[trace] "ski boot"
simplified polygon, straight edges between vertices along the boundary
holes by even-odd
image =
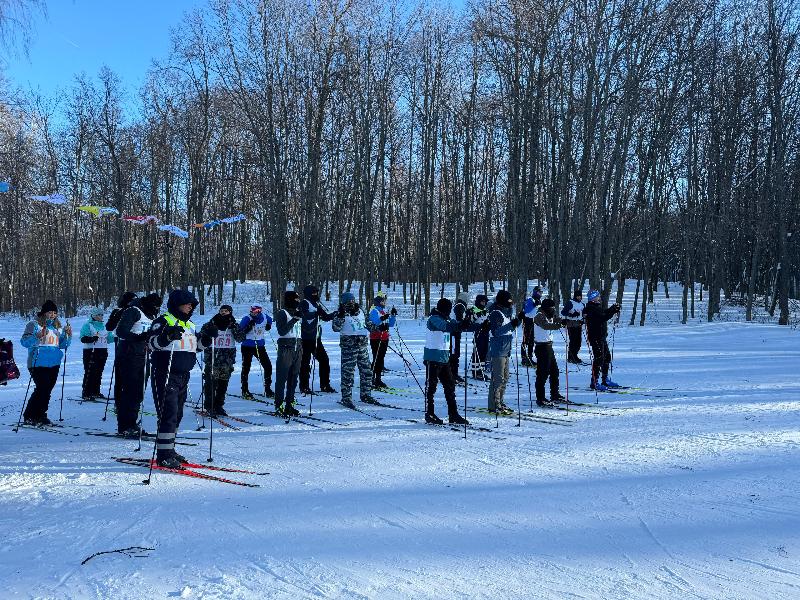
[[[311,389],[309,388],[302,388],[301,387],[300,392],[303,396],[311,395],[312,393]]]
[[[604,384],[607,388],[618,388],[622,387],[621,385],[607,378]]]
[[[433,412],[425,412],[425,420],[426,424],[443,425],[443,421]]]
[[[247,390],[242,390],[242,391],[241,395],[243,399],[248,400],[253,400],[255,399],[253,395]]]
[[[229,416],[228,414],[223,407],[218,407],[211,413],[213,414],[211,415],[224,417]]]
[[[377,389],[380,390],[388,388],[389,386],[384,382],[380,379],[376,379],[373,383],[373,389]]]
[[[183,462],[186,462],[184,458],[173,451],[165,451],[162,455],[160,452],[157,456],[156,462],[157,466],[170,469],[181,469],[183,466]]]
[[[367,396],[360,399],[362,403],[373,405],[379,405],[380,403],[370,396]]]
[[[536,405],[541,408],[553,408],[555,405],[550,400],[544,399],[537,399],[536,401]]]
[[[347,408],[352,409],[356,409],[356,407],[352,402],[351,400],[347,400],[343,399],[338,402],[338,403]]]
[[[320,391],[326,393],[336,393],[337,391],[328,384],[321,387]]]
[[[455,413],[449,416],[449,424],[454,425],[470,425],[469,421],[458,413]]]
[[[265,389],[264,396],[268,398],[273,398],[275,394],[274,395],[274,391],[270,388],[269,387]]]
[[[592,380],[591,384],[590,385],[590,389],[600,392],[604,392],[608,391],[608,387],[602,383],[595,381],[597,380]]]
[[[290,403],[285,403],[284,405],[282,414],[287,417],[296,417],[300,415],[300,412]]]

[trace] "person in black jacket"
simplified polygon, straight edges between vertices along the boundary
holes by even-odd
[[[464,378],[460,376],[459,372],[461,345],[461,328],[452,333],[452,345],[449,362],[452,375],[456,384],[464,383]],[[459,324],[465,323],[468,317],[468,307],[470,296],[468,292],[462,292],[458,294],[456,302],[453,306],[453,313],[455,317],[455,321]]]
[[[620,308],[616,303],[603,310],[601,303],[602,299],[599,291],[591,290],[587,296],[588,302],[583,314],[585,320],[588,340],[592,351],[593,361],[590,388],[605,392],[608,388],[619,387],[616,383],[608,379],[609,366],[611,361],[611,354],[606,340],[607,336],[607,322],[620,312]],[[602,380],[598,383],[598,376],[602,372]]]
[[[568,363],[581,365],[585,364],[578,356],[581,346],[583,320],[583,313],[585,306],[582,300],[582,290],[578,287],[574,293],[572,299],[566,302],[561,314],[567,321],[566,325],[569,339],[568,350]]]
[[[117,307],[113,309],[105,326],[106,330],[110,332],[115,332],[123,313],[137,297],[136,293],[130,291],[126,291],[118,298]],[[120,391],[119,377],[114,378],[114,374],[119,367],[117,360],[119,353],[117,352],[119,340],[115,335],[114,340],[114,346],[115,350],[112,377],[114,385],[113,397],[118,398]]]
[[[170,292],[166,313],[158,317],[152,324],[150,342],[152,370],[152,390],[158,416],[158,429],[156,438],[157,464],[167,468],[180,468],[186,459],[175,452],[175,436],[183,415],[183,410],[187,395],[190,373],[196,363],[196,353],[212,345],[219,331],[213,323],[198,335],[194,324],[190,319],[198,301],[192,293],[186,290],[177,289]]]
[[[275,394],[274,402],[276,412],[286,417],[298,416],[299,412],[294,408],[295,396],[302,356],[301,324],[302,312],[299,294],[293,290],[284,292],[284,308],[275,315],[275,322],[278,334],[277,347]]]
[[[162,297],[154,293],[141,298],[132,300],[119,319],[114,332],[118,341],[115,359],[117,378],[117,382],[114,400],[116,409],[118,434],[131,438],[139,436],[139,413],[144,394],[147,376],[148,360],[148,344],[152,322],[157,317],[162,301]]]
[[[301,331],[302,341],[302,361],[300,371],[300,389],[302,394],[311,394],[310,382],[311,376],[311,357],[315,358],[319,370],[320,392],[335,393],[336,391],[330,384],[330,365],[328,355],[322,343],[320,322],[327,322],[332,320],[336,314],[327,312],[320,302],[319,289],[315,286],[309,285],[304,288],[304,299],[301,303],[302,317]]]
[[[246,335],[240,328],[238,323],[232,313],[233,308],[226,304],[221,306],[217,314],[201,328],[201,333],[207,333],[215,327],[219,333],[214,339],[213,345],[204,349],[204,409],[213,416],[227,416],[224,405],[230,378],[234,370],[234,365],[236,361],[236,344],[242,342]]]

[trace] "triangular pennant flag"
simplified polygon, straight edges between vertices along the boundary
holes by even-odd
[[[222,224],[223,223],[229,223],[227,224],[238,222],[246,219],[246,216],[244,214],[240,213],[240,214],[233,216],[221,219]]]
[[[217,226],[221,225],[222,222],[219,220],[213,220],[203,224],[203,228],[207,229],[211,229]]]
[[[166,231],[172,234],[182,238],[189,238],[189,233],[181,229],[174,225],[161,225],[157,227],[159,230]]]
[[[78,210],[92,214],[97,218],[100,214],[100,207],[96,206],[85,205],[77,207]]]
[[[10,183],[6,182],[0,181],[0,193],[5,193],[10,191],[11,187]]]
[[[32,200],[45,202],[56,205],[64,205],[67,201],[66,197],[62,194],[58,193],[48,195],[40,196],[35,195],[30,197]]]
[[[124,216],[123,219],[128,222],[139,224],[152,224],[158,223],[158,219],[154,216]]]
[[[99,212],[100,216],[109,215],[119,215],[119,211],[115,208],[111,207],[100,207]]]

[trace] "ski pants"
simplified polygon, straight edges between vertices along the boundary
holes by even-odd
[[[523,364],[525,361],[534,362],[534,326],[532,318],[524,317],[523,320],[523,334],[520,354]]]
[[[491,381],[489,389],[488,406],[488,411],[495,411],[498,406],[504,405],[504,396],[509,377],[509,369],[510,357],[507,356],[503,357],[493,357],[491,360]]]
[[[367,336],[349,336],[343,335],[340,340],[341,352],[341,385],[342,401],[346,403],[352,402],[352,393],[354,382],[355,367],[358,366],[360,377],[360,396],[362,400],[371,398],[372,383],[373,375]]]
[[[311,389],[311,363],[312,355],[315,359],[319,375],[320,387],[325,388],[330,387],[330,363],[328,355],[322,343],[321,337],[316,339],[302,339],[302,363],[300,369],[300,386],[301,390]]]
[[[592,380],[596,381],[599,373],[602,373],[602,382],[605,382],[607,378],[611,361],[611,354],[609,348],[605,339],[599,340],[593,340],[589,339],[592,352]]]
[[[472,369],[473,377],[480,378],[485,378],[484,370],[488,352],[489,342],[489,332],[481,330],[475,334],[473,351],[472,356]]]
[[[374,375],[373,381],[377,382],[381,381],[382,376],[385,366],[385,357],[387,353],[389,342],[389,340],[374,339],[370,339],[370,344],[373,358],[372,363],[372,368]]]
[[[47,417],[47,412],[52,391],[57,382],[59,371],[59,366],[51,367],[33,367],[29,369],[32,378],[34,383],[34,390],[29,399],[24,412],[24,419],[40,420]]]
[[[267,352],[265,346],[249,346],[241,345],[242,358],[241,381],[241,388],[243,393],[249,392],[249,385],[248,381],[253,357],[256,357],[263,369],[264,383],[265,390],[271,388],[272,382],[272,364]]]
[[[227,349],[223,350],[216,350],[213,356],[214,360],[212,361],[205,359],[204,368],[204,408],[209,412],[214,413],[219,409],[223,408],[231,375],[233,371],[233,362],[236,356],[230,357],[221,356],[223,351],[231,352],[231,350],[235,353],[235,349]]]
[[[148,367],[147,354],[128,350],[122,343],[118,347],[118,354],[116,368],[117,391],[114,399],[117,415],[118,432],[123,432],[129,429],[137,427],[141,405],[144,397]]]
[[[92,349],[83,349],[83,356],[84,374],[82,386],[82,397],[92,396],[96,397],[100,395],[100,391],[102,375],[108,358],[108,350],[104,348],[96,348]]]
[[[550,380],[550,399],[555,402],[559,394],[559,372],[558,367],[553,349],[553,345],[550,341],[549,343],[536,343],[534,350],[537,364],[536,369],[536,381],[535,379],[536,401],[545,401],[545,385],[548,379]]]
[[[152,380],[152,390],[158,415],[158,427],[156,445],[158,459],[171,455],[174,450],[176,433],[182,419],[184,406],[187,398],[188,385],[191,371],[176,371],[173,364],[173,369],[169,374],[165,368],[156,368],[153,373]]]
[[[582,325],[575,326],[567,325],[567,331],[569,340],[568,351],[568,360],[578,361],[579,359],[578,354],[581,348],[582,342]]]
[[[426,413],[430,414],[434,414],[435,410],[434,397],[439,382],[441,382],[444,392],[445,398],[448,408],[448,415],[452,417],[458,414],[457,404],[455,398],[455,389],[456,385],[455,380],[452,375],[452,371],[449,363],[442,363],[430,361],[425,361],[426,371]]]
[[[285,401],[288,406],[294,402],[301,365],[303,350],[302,344],[300,339],[283,338],[278,340],[278,352],[276,362],[276,372],[274,404],[277,410]]]

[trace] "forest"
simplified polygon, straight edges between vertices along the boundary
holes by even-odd
[[[110,66],[95,74],[76,74],[73,86],[52,98],[5,86],[0,97],[0,179],[10,184],[0,196],[0,311],[26,313],[48,296],[73,313],[84,303],[108,305],[124,290],[160,291],[189,286],[203,302],[218,302],[225,281],[265,280],[277,305],[286,286],[335,282],[362,297],[383,286],[401,286],[406,301],[427,314],[442,282],[500,282],[519,300],[528,292],[528,280],[539,279],[559,303],[583,280],[610,295],[613,282],[636,281],[642,292],[640,323],[645,324],[649,293],[668,282],[683,283],[683,319],[694,313],[696,282],[708,300],[707,319],[713,320],[724,300],[744,303],[748,320],[759,304],[788,324],[791,298],[798,298],[800,255],[795,237],[800,219],[799,8],[794,0],[482,0],[455,7],[444,3],[385,3],[374,0],[212,0],[173,29],[170,55],[155,58],[142,89],[130,89]],[[149,215],[190,232],[187,239],[113,216],[96,216],[76,210],[79,205],[111,206],[121,215]],[[59,207],[31,200],[32,195],[63,193],[68,203]],[[240,213],[247,219],[208,229],[193,225]]]

